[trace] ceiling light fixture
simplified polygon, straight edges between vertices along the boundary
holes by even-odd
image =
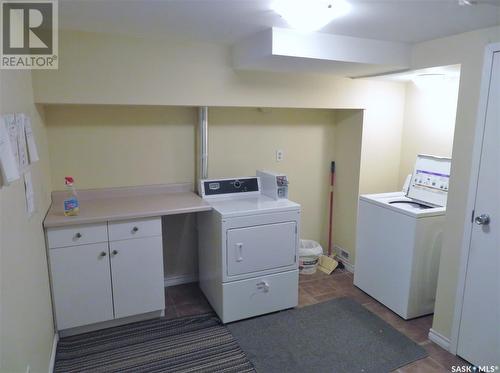
[[[316,31],[324,27],[334,19],[346,14],[351,10],[351,5],[345,0],[275,0],[272,4],[272,9],[286,20],[287,23],[293,28],[301,31],[310,32]]]

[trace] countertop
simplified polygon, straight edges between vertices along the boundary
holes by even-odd
[[[43,223],[45,228],[94,223],[169,215],[195,212],[208,211],[212,209],[210,205],[192,191],[192,186],[189,182],[181,184],[171,184],[133,187],[83,190],[77,192],[80,203],[80,211],[78,216],[64,216],[63,209],[63,202],[66,192],[53,192],[51,205]]]

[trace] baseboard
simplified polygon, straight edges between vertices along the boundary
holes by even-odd
[[[450,347],[450,339],[444,336],[431,328],[428,335],[429,340],[435,343],[444,349],[448,351],[449,351]]]
[[[48,371],[49,373],[53,373],[54,370],[56,353],[59,336],[57,333],[55,333],[53,338],[53,342],[50,359],[49,362],[49,367]]]
[[[194,273],[192,274],[188,274],[173,276],[169,276],[165,277],[164,281],[164,285],[165,287],[172,286],[189,283],[196,282],[198,281],[198,275]]]
[[[345,261],[345,259],[339,258],[337,256],[336,260],[339,261],[341,261],[347,271],[351,273],[354,273],[354,265],[353,265],[349,262]]]
[[[101,322],[94,323],[62,330],[58,331],[61,338],[94,331],[123,325],[136,322],[152,319],[164,316],[164,309],[159,310],[125,317]]]

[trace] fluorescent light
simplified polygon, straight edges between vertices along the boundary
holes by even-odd
[[[277,13],[282,16],[291,27],[298,30],[310,32],[319,30],[325,26],[333,20],[348,13],[352,6],[345,0],[275,0],[272,4],[272,9]]]

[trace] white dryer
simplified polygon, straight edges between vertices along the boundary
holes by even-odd
[[[260,180],[257,176],[230,179],[202,180],[200,186],[201,196],[212,206],[213,210],[198,214],[199,249],[199,281],[201,289],[220,318],[225,323],[293,307],[298,304],[298,266],[297,253],[299,241],[300,205],[286,199],[274,199],[261,194]]]
[[[450,159],[423,155],[418,155],[415,167],[407,193],[401,192],[366,195],[360,196],[358,213],[356,255],[354,284],[405,319],[409,319],[428,314],[433,313],[439,265],[450,173]]]

